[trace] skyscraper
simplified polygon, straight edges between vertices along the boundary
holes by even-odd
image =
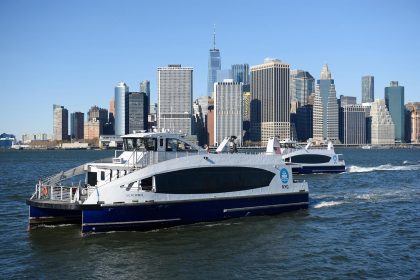
[[[115,125],[114,123],[115,131],[115,135],[119,136],[124,135],[128,133],[128,95],[129,89],[127,85],[123,82],[119,82],[115,88],[115,101],[114,105],[115,111]]]
[[[374,76],[367,75],[362,77],[362,103],[371,102],[375,101],[374,100]]]
[[[165,67],[158,67],[158,127],[171,130],[172,131],[185,133],[191,135],[192,115],[193,78],[193,67],[182,67],[179,63]]]
[[[315,90],[315,94],[313,110],[313,138],[317,141],[321,141],[328,139],[334,142],[339,140],[339,121],[338,106],[334,81],[332,78],[327,64],[325,64],[322,69],[320,78],[317,82]]]
[[[281,140],[290,138],[290,103],[289,64],[280,61],[276,59],[266,59],[264,63],[251,67],[251,90],[252,94],[251,109],[251,139],[254,141],[261,141],[264,146],[270,137],[278,136]]]
[[[371,103],[370,115],[371,117],[371,144],[395,144],[395,127],[393,121],[389,112],[383,99],[378,99]]]
[[[150,81],[146,80],[145,80],[140,83],[140,92],[146,93],[147,96],[150,97]]]
[[[385,87],[385,103],[390,113],[395,126],[395,138],[396,142],[404,142],[405,136],[405,118],[404,95],[404,87],[398,85],[398,81],[391,81],[389,87]]]
[[[420,142],[420,102],[408,102],[410,103],[406,104],[406,108],[409,114],[410,128],[410,142],[413,143],[419,144]]]
[[[247,84],[249,84],[249,65],[247,64],[233,64],[231,70],[233,82]]]
[[[236,83],[231,79],[216,83],[214,86],[214,106],[215,112],[214,127],[215,125],[214,134],[214,142],[220,144],[225,137],[236,136],[239,145],[242,145],[242,129],[243,125],[242,120],[243,95],[242,88],[242,83]]]
[[[53,139],[56,140],[60,141],[67,140],[68,138],[68,110],[64,108],[64,106],[57,105],[53,105]]]
[[[108,110],[103,108],[97,107],[99,106],[93,105],[89,110],[87,116],[87,121],[90,121],[95,119],[98,121],[99,121],[101,127],[101,131],[102,133],[105,129],[105,126],[108,121]]]
[[[148,102],[148,95],[144,92],[130,92],[128,96],[128,133],[133,133],[133,131],[148,130],[148,111],[149,107]]]
[[[309,72],[301,70],[290,70],[290,89],[291,101],[296,101],[298,106],[299,107],[304,106],[308,104],[308,99],[309,95],[313,93],[315,89],[315,80]]]
[[[84,113],[80,112],[73,112],[75,113],[71,113],[71,138],[74,139],[83,139],[84,137]]]
[[[219,49],[216,49],[216,37],[215,32],[214,30],[213,37],[213,48],[209,50],[208,71],[208,87],[207,92],[208,96],[211,96],[213,92],[214,88],[214,83],[217,82],[217,74],[218,70],[221,70],[221,58]]]
[[[365,106],[360,105],[351,104],[353,105],[343,105],[343,137],[342,144],[366,144],[366,127]]]

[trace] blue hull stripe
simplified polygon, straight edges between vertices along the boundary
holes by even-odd
[[[296,167],[292,167],[292,172],[295,174],[303,174],[322,173],[340,173],[345,172],[345,166],[341,165],[337,166],[308,166]]]
[[[148,230],[179,225],[241,217],[255,215],[272,215],[288,211],[296,210],[304,208],[308,208],[308,192],[300,193],[249,197],[239,198],[229,198],[214,200],[189,201],[165,203],[165,202],[131,204],[114,206],[112,205],[106,205],[99,208],[90,209],[88,208],[83,210],[82,226],[82,232],[99,232],[115,230]]]
[[[263,209],[278,208],[283,207],[298,206],[307,205],[307,202],[301,202],[299,203],[280,204],[274,205],[268,205],[262,206],[248,207],[238,208],[224,209],[223,212],[225,213],[232,212],[243,211],[258,210]]]

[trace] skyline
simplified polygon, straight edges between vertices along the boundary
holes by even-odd
[[[247,63],[251,66],[261,64],[266,57],[277,58],[289,64],[291,69],[307,70],[318,81],[323,64],[327,62],[335,82],[337,95],[357,96],[357,102],[361,103],[361,80],[363,75],[373,75],[375,79],[375,98],[384,99],[384,91],[392,79],[405,87],[405,102],[420,101],[420,82],[415,67],[420,59],[420,32],[417,28],[420,24],[420,4],[415,1],[404,1],[394,5],[392,1],[342,1],[339,8],[331,1],[289,3],[285,1],[265,1],[257,3],[243,3],[212,1],[212,7],[222,7],[203,12],[203,7],[192,1],[177,3],[138,3],[134,1],[91,1],[87,3],[80,1],[67,2],[45,1],[30,2],[22,1],[0,1],[0,32],[3,42],[0,46],[0,96],[3,104],[0,116],[0,132],[15,134],[19,138],[26,133],[52,133],[52,104],[59,104],[69,110],[69,114],[78,111],[85,113],[94,105],[108,109],[116,84],[121,81],[126,83],[132,91],[138,91],[141,80],[151,80],[151,103],[157,102],[157,68],[173,64],[194,68],[193,99],[207,94],[207,78],[208,54],[213,45],[213,28],[216,24],[216,48],[220,49],[222,69],[230,68],[232,64]]]

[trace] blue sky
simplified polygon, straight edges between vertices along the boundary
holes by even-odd
[[[212,45],[213,24],[216,24],[217,46],[221,51],[223,69],[237,63],[259,64],[267,57],[278,58],[290,64],[292,69],[305,69],[318,79],[323,64],[327,62],[336,84],[337,95],[352,95],[361,100],[361,76],[368,74],[375,75],[375,98],[382,98],[390,80],[398,80],[405,88],[405,101],[420,101],[420,1],[381,1],[377,0],[311,1],[274,1],[123,1],[0,0],[0,132],[14,133],[19,139],[23,133],[52,133],[52,104],[59,104],[68,108],[70,113],[76,111],[87,112],[92,105],[108,108],[116,83],[124,80],[133,92],[139,89],[139,81],[147,79],[151,81],[152,101],[157,99],[156,86],[156,67],[175,63],[194,67],[194,98],[206,94],[208,50]]]

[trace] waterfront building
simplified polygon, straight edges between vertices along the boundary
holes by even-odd
[[[297,102],[297,107],[308,105],[308,98],[315,90],[315,80],[312,75],[308,72],[303,70],[290,70],[290,90],[291,100]]]
[[[251,109],[250,105],[251,105],[252,94],[251,94],[249,85],[245,85],[247,86],[243,86],[243,132],[244,130],[243,141],[244,143],[249,140],[251,139],[250,136],[250,131]]]
[[[215,145],[214,140],[214,124],[215,118],[214,103],[214,99],[210,99],[209,101],[207,117],[207,138],[209,142],[208,144],[209,146],[213,146]]]
[[[99,138],[102,133],[102,128],[101,123],[99,119],[94,118],[85,122],[84,129],[84,139],[86,140],[90,140],[99,141]]]
[[[219,82],[214,85],[214,108],[215,112],[214,121],[214,143],[220,144],[225,137],[236,136],[238,145],[242,145],[243,116],[242,107],[243,96],[242,83],[237,83],[230,79]]]
[[[115,135],[120,136],[124,135],[128,133],[128,97],[129,89],[127,85],[123,82],[119,82],[115,88],[115,102],[114,104],[115,108],[115,112],[114,116],[115,120],[114,126],[115,130]]]
[[[356,97],[350,96],[348,96],[340,95],[339,104],[340,107],[343,107],[347,105],[356,105],[357,101]]]
[[[331,73],[328,68],[328,64],[325,64],[322,69],[320,78],[317,82],[315,90],[315,94],[313,110],[313,138],[317,141],[323,141],[326,139],[337,142],[339,138],[339,112],[334,81],[331,77]]]
[[[84,139],[84,113],[80,112],[73,112],[75,113],[71,113],[70,124],[71,122],[71,139]]]
[[[24,144],[28,144],[32,142],[33,141],[46,141],[50,140],[50,139],[46,133],[39,133],[35,134],[23,134],[22,137],[22,141]]]
[[[193,106],[194,117],[193,119],[194,127],[193,134],[197,135],[198,144],[202,146],[209,143],[208,134],[208,111],[209,105],[213,106],[213,99],[206,95],[207,96],[202,96],[195,100]]]
[[[105,125],[105,127],[103,133],[105,135],[114,135],[115,133],[115,113],[114,98],[113,96],[109,104],[108,117],[108,121]]]
[[[362,77],[362,103],[371,102],[375,101],[374,100],[374,76],[367,75]]]
[[[148,130],[148,113],[149,105],[148,98],[149,98],[145,92],[130,92],[128,96],[128,133],[133,133],[133,131]]]
[[[221,70],[221,61],[220,50],[216,48],[216,37],[215,32],[214,30],[213,37],[213,48],[209,50],[208,69],[208,77],[207,90],[207,94],[208,96],[212,96],[214,88],[214,83],[217,82],[217,74],[218,70]]]
[[[145,93],[147,97],[150,97],[150,81],[148,80],[143,80],[140,84],[139,91]]]
[[[344,139],[345,129],[344,124],[345,126],[344,119],[344,106],[351,105],[356,105],[356,98],[357,97],[340,95],[340,98],[338,99],[339,113],[339,139],[341,143],[344,143],[345,140]]]
[[[371,103],[370,113],[371,117],[371,143],[375,145],[375,144],[379,145],[384,144],[395,144],[395,126],[386,105],[385,100],[381,99],[378,99]]]
[[[356,144],[366,144],[366,122],[365,107],[362,105],[350,104],[352,105],[345,105],[342,107],[343,113],[343,137],[344,138],[340,139],[342,143],[347,145]]]
[[[267,60],[266,58],[265,63],[251,67],[251,90],[252,94],[251,107],[251,141],[261,142],[261,145],[266,145],[269,138],[275,136],[281,139],[286,139],[290,138],[290,94],[289,73],[290,69],[288,64],[276,59]]]
[[[404,95],[404,87],[398,85],[398,81],[391,81],[389,87],[385,87],[385,102],[394,123],[395,127],[395,142],[404,142],[405,136],[405,118]]]
[[[158,107],[157,103],[154,103],[149,105],[148,123],[148,127],[151,128],[156,127],[157,125],[157,117]],[[150,101],[150,96],[149,98],[149,103]]]
[[[234,82],[239,83],[243,83],[244,85],[249,84],[249,65],[247,64],[233,64],[231,68],[232,78]]]
[[[53,104],[53,139],[59,141],[67,140],[68,138],[68,110],[63,106]]]
[[[295,121],[296,128],[296,132],[297,140],[300,141],[306,141],[311,138],[313,137],[313,105],[308,104],[297,108],[296,113],[296,123]]]
[[[193,79],[193,67],[182,67],[178,64],[158,68],[158,127],[168,129],[171,131],[179,133],[180,132],[191,136],[192,114]]]
[[[97,107],[99,106],[93,105],[89,110],[87,114],[87,121],[92,121],[90,120],[97,119],[100,123],[101,127],[101,131],[105,131],[105,127],[108,122],[108,110],[103,108]]]
[[[410,103],[406,104],[406,108],[408,112],[410,125],[410,134],[409,132],[410,138],[409,136],[411,144],[412,143],[419,144],[420,142],[420,102],[408,102]]]

